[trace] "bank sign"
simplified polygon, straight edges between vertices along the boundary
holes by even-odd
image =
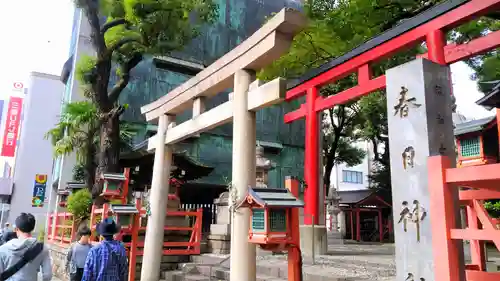
[[[36,174],[35,179],[33,191],[32,202],[32,207],[43,207],[44,205],[46,189],[47,179],[47,175],[43,174]]]
[[[5,130],[4,134],[2,147],[1,156],[10,157],[14,157],[15,155],[16,145],[18,137],[20,121],[21,117],[22,105],[23,99],[19,97],[10,97],[8,106],[7,117],[5,123]]]

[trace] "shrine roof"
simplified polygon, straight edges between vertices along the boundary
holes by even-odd
[[[304,203],[298,199],[286,189],[276,188],[248,188],[248,195],[252,197],[255,201],[255,202],[263,207],[303,207]]]
[[[111,212],[115,213],[130,214],[134,214],[139,213],[135,205],[131,204],[110,204],[110,208]]]
[[[370,205],[380,207],[389,207],[391,206],[390,202],[390,198],[386,192],[380,191],[376,191],[367,189],[365,190],[338,191],[338,195],[340,198],[340,204],[349,205]]]
[[[496,122],[496,116],[491,116],[485,118],[474,120],[469,121],[461,123],[455,124],[454,135],[457,136],[464,135],[464,134],[476,132],[481,131],[489,126],[492,122]]]
[[[207,176],[214,170],[214,167],[206,165],[192,158],[184,151],[175,151],[172,156],[173,160],[173,165],[179,168],[171,172],[174,177],[187,181],[194,180]],[[153,163],[154,152],[147,152],[148,140],[146,140],[134,146],[131,152],[123,153],[120,157],[120,162],[126,166],[133,166],[142,161]],[[178,169],[179,174],[184,170],[184,175],[177,175],[175,174]]]
[[[476,105],[477,104],[484,107],[488,110],[490,110],[494,108],[500,108],[500,80],[498,81],[493,81],[490,83],[494,86],[490,89],[490,92],[480,99],[476,101]]]
[[[375,192],[371,190],[354,190],[350,191],[338,191],[338,194],[341,199],[340,200],[340,204],[355,204],[360,201],[370,196],[370,195]]]
[[[86,188],[86,184],[82,182],[67,182],[66,189],[81,189]]]

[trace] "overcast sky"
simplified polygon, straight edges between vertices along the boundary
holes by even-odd
[[[2,47],[3,51],[0,63],[0,98],[10,91],[12,83],[16,81],[23,81],[29,71],[36,71],[59,75],[63,64],[68,59],[73,12],[72,0],[4,0],[0,12],[0,35],[3,42]],[[472,70],[462,63],[452,65],[454,92],[457,98],[458,110],[468,118],[479,118],[494,114],[473,103],[483,95],[477,91],[476,82],[469,80]]]

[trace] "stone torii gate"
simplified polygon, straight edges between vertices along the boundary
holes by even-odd
[[[289,47],[294,37],[305,24],[305,19],[299,12],[288,9],[283,9],[245,41],[192,78],[161,98],[141,108],[141,112],[146,116],[147,121],[158,120],[158,130],[156,135],[149,139],[148,150],[155,150],[151,194],[151,214],[148,220],[141,277],[141,281],[158,281],[163,245],[164,225],[169,187],[168,181],[172,159],[172,145],[183,140],[226,123],[233,121],[233,147],[232,186],[236,191],[237,196],[236,201],[243,199],[247,192],[248,186],[255,186],[256,172],[255,152],[256,146],[256,132],[255,111],[278,103],[283,100],[286,92],[286,85],[284,79],[278,78],[263,85],[255,78],[255,72],[261,69],[280,57]],[[230,278],[234,281],[254,281],[256,277],[255,245],[248,243],[248,235],[250,212],[249,208],[240,208],[234,214],[231,238],[231,263]],[[230,96],[230,100],[205,112],[204,100],[217,94],[226,89],[232,87],[234,91]],[[192,119],[177,125],[174,116],[192,107]]]

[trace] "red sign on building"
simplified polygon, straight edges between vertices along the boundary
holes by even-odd
[[[1,156],[14,157],[16,148],[17,141],[22,108],[22,103],[23,99],[19,97],[11,97],[9,101],[8,109],[2,147]]]

